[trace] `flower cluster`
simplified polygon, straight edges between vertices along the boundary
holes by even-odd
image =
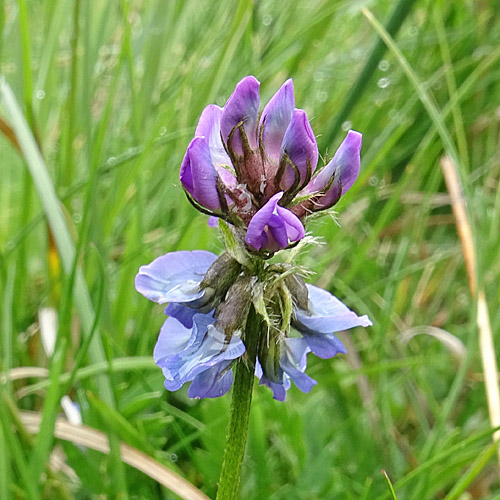
[[[283,400],[292,380],[303,392],[308,392],[317,382],[305,374],[307,353],[312,352],[320,358],[330,358],[346,349],[333,333],[359,326],[369,326],[372,322],[365,316],[359,317],[329,292],[304,282],[299,274],[287,272],[294,269],[288,264],[269,264],[258,278],[225,252],[219,258],[207,251],[180,251],[169,253],[154,260],[151,264],[141,267],[136,278],[136,289],[147,298],[160,304],[169,303],[164,311],[169,317],[164,322],[154,353],[155,362],[162,368],[167,390],[175,391],[187,382],[191,382],[188,395],[194,398],[217,397],[226,393],[233,382],[232,368],[235,360],[245,354],[245,325],[251,303],[264,303],[266,321],[262,322],[260,330],[252,333],[260,336],[256,373],[261,383],[270,387],[276,399]]]
[[[136,289],[148,299],[167,306],[165,312],[168,317],[162,326],[153,357],[163,371],[166,389],[174,391],[190,381],[188,395],[193,398],[220,397],[232,386],[234,364],[240,360],[250,362],[261,384],[270,387],[276,399],[283,401],[292,380],[301,391],[308,392],[317,382],[305,373],[309,351],[321,358],[330,358],[346,350],[334,333],[355,327],[372,325],[367,316],[358,316],[329,292],[304,282],[302,269],[289,262],[278,262],[269,260],[275,253],[298,243],[305,235],[304,222],[308,214],[332,207],[353,184],[359,172],[360,162],[361,134],[351,130],[331,161],[318,171],[318,148],[305,111],[295,108],[292,80],[285,82],[259,115],[259,82],[251,75],[241,81],[223,108],[213,105],[205,108],[181,166],[180,179],[190,201],[202,212],[220,218],[227,249],[220,257],[205,251],[181,251],[169,253],[140,268],[136,278]],[[258,347],[256,360],[246,359],[250,340]],[[258,318],[257,327],[252,330],[246,326],[252,308]]]
[[[360,166],[361,133],[350,131],[331,161],[317,173],[318,147],[305,111],[295,108],[294,92],[292,80],[287,80],[259,114],[259,82],[251,75],[240,81],[223,108],[211,104],[203,110],[194,137],[189,145],[180,169],[180,180],[191,202],[201,211],[224,219],[245,233],[244,241],[250,250],[272,253],[302,239],[305,233],[302,220],[309,213],[330,208],[349,190],[358,175]]]

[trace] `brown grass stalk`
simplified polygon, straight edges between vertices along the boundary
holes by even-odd
[[[441,159],[441,164],[447,188],[450,195],[453,212],[456,220],[457,231],[460,239],[466,267],[470,291],[472,298],[477,301],[477,322],[479,333],[479,344],[481,355],[487,401],[489,412],[490,426],[495,427],[500,426],[500,399],[498,371],[486,297],[483,288],[477,289],[478,283],[477,277],[476,256],[472,230],[467,214],[465,202],[456,166],[452,159],[446,156]],[[493,435],[494,442],[500,440],[500,431],[496,431]],[[498,459],[500,464],[500,450],[499,448]]]

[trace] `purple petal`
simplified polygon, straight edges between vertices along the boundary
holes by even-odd
[[[209,216],[208,222],[208,226],[211,227],[218,227],[218,219],[220,218],[213,216]]]
[[[311,335],[303,333],[303,337],[306,341],[309,348],[315,355],[323,359],[327,359],[332,358],[339,353],[345,354],[347,352],[343,344],[336,336],[332,334]]]
[[[197,375],[193,380],[188,391],[188,396],[191,398],[213,398],[222,396],[227,393],[231,386],[233,381],[233,374],[231,369],[227,369],[232,361],[227,362],[221,363]]]
[[[204,291],[198,288],[206,272],[218,256],[206,251],[180,251],[167,253],[145,266],[141,266],[135,280],[135,288],[148,299],[161,304],[168,302],[175,302],[190,303],[195,306],[203,300]]]
[[[243,122],[243,128],[248,139],[249,144],[252,149],[257,148],[257,121],[260,101],[259,90],[260,83],[254,76],[249,76],[242,79],[237,85],[235,90],[226,103],[223,109],[220,122],[220,126],[222,137],[226,144],[238,154],[242,154],[242,144],[239,130],[235,131],[230,146],[228,143],[229,136],[238,123]]]
[[[181,303],[175,303],[173,302],[168,304],[164,311],[167,316],[175,318],[187,328],[192,328],[193,324],[193,319],[194,315],[200,312],[198,309],[190,307]]]
[[[305,334],[321,336],[323,335],[345,330],[358,326],[368,327],[373,324],[366,315],[359,317],[338,299],[327,291],[309,284],[307,284],[309,300],[309,311],[304,311],[298,308],[295,311],[295,319],[293,326],[299,331]]]
[[[191,142],[188,147],[181,166],[180,173],[180,180],[184,187],[193,198],[203,206],[211,210],[216,210],[220,209],[219,195],[217,189],[217,182],[218,174],[212,163],[211,152],[207,140],[203,137],[195,137]]]
[[[279,160],[284,137],[293,115],[295,105],[293,83],[291,79],[288,79],[271,99],[265,107],[262,114],[259,127],[263,128],[262,136],[263,146],[267,157],[276,161]]]
[[[259,362],[256,368],[256,374],[260,379],[260,385],[264,385],[270,388],[273,392],[273,398],[284,402],[286,396],[286,392],[289,388],[291,379],[302,392],[309,392],[317,382],[313,379],[304,373],[307,366],[307,355],[310,350],[304,338],[285,338],[281,343],[279,377],[282,381],[281,383],[272,381],[264,375],[262,367]]]
[[[267,203],[253,216],[248,226],[245,242],[257,250],[264,249],[275,251],[288,246],[292,242],[298,241],[304,237],[305,233],[304,227],[298,218],[291,211],[277,205],[284,193],[280,192],[271,197]]]
[[[320,192],[325,189],[333,175],[334,180],[327,192],[317,200],[317,204],[321,207],[327,207],[339,197],[339,194],[345,194],[354,183],[359,174],[360,166],[360,153],[362,142],[362,135],[354,131],[349,131],[345,139],[330,162],[313,178],[304,191],[306,193]],[[339,181],[341,184],[341,193],[339,192],[340,188]]]
[[[302,223],[298,217],[294,215],[291,211],[278,205],[277,206],[277,212],[280,218],[285,222],[286,232],[289,242],[295,242],[301,240],[305,235],[305,231],[304,227]]]
[[[274,399],[284,402],[286,398],[286,392],[290,386],[290,379],[284,379],[283,384],[276,383],[271,381],[264,376],[260,377],[259,385],[263,385],[268,387],[272,390]]]
[[[315,137],[310,125],[305,111],[300,109],[295,109],[291,122],[287,129],[282,143],[281,154],[286,153],[289,158],[296,167],[300,175],[300,184],[304,183],[306,178],[308,160],[310,164],[312,173],[316,169],[318,158],[318,149]],[[285,170],[281,183],[281,188],[286,191],[292,186],[295,180],[295,173],[293,168],[288,165]]]
[[[225,185],[231,190],[235,189],[238,183],[236,178],[234,174],[226,168],[220,165],[216,166],[216,170],[220,178]],[[229,205],[233,201],[228,197],[226,197]]]
[[[195,137],[199,136],[204,137],[207,142],[209,147],[212,165],[216,168],[225,165],[231,165],[231,161],[224,148],[221,137],[220,125],[220,121],[223,109],[215,105],[208,105],[203,111],[200,117],[198,125],[195,132]]]
[[[309,349],[306,342],[301,338],[286,338],[283,343],[281,361],[280,359],[280,364],[285,374],[288,375],[298,388],[303,392],[308,393],[317,382],[313,379],[304,373],[307,366],[307,356]]]

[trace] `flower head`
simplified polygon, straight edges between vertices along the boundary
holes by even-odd
[[[303,392],[309,392],[317,382],[306,374],[308,353],[312,353],[320,358],[330,358],[346,350],[334,333],[360,326],[371,326],[368,316],[358,316],[329,292],[303,282],[303,269],[294,264],[268,261],[275,253],[299,243],[305,236],[305,224],[308,214],[330,208],[350,189],[359,174],[360,165],[361,133],[350,131],[331,161],[321,169],[317,168],[319,154],[316,140],[305,111],[296,108],[292,80],[287,80],[264,107],[260,114],[260,84],[252,75],[239,82],[223,108],[211,104],[203,110],[194,136],[188,147],[180,168],[180,180],[189,199],[195,207],[211,216],[210,225],[216,217],[224,220],[221,226],[227,249],[220,257],[205,251],[181,251],[169,253],[140,268],[136,278],[136,289],[148,299],[166,306],[167,315],[154,350],[154,360],[163,371],[166,389],[173,391],[190,382],[188,396],[198,398],[223,396],[232,385],[234,365],[242,362],[256,373],[261,385],[270,387],[275,399],[283,401],[292,382]]]
[[[359,173],[359,153],[362,135],[351,131],[331,162],[317,173],[318,151],[316,140],[305,111],[295,108],[293,81],[288,79],[265,106],[259,118],[260,98],[260,84],[254,76],[248,76],[239,82],[223,108],[211,104],[202,111],[194,137],[188,147],[181,166],[180,180],[191,201],[202,211],[223,219],[244,231],[251,227],[251,235],[244,239],[251,251],[274,253],[303,237],[305,233],[301,219],[311,212],[331,208],[350,187]],[[272,238],[256,237],[253,229],[260,226],[264,214],[268,211],[269,203],[281,213],[280,219],[293,220],[294,238]],[[255,217],[260,222],[251,224]],[[282,229],[280,235],[287,235]]]

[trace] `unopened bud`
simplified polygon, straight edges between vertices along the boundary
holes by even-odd
[[[229,289],[224,300],[217,308],[215,312],[216,321],[215,325],[218,330],[224,332],[228,338],[235,332],[244,328],[251,303],[251,286],[252,278],[248,277],[240,277]]]
[[[236,280],[241,271],[241,265],[227,253],[223,253],[220,257],[216,259],[207,271],[199,287],[204,290],[206,294],[210,294],[214,301],[222,299],[226,294],[229,288]]]
[[[304,281],[300,275],[296,274],[292,274],[285,278],[285,283],[289,290],[293,298],[294,303],[302,310],[307,311],[308,309],[308,292],[307,287]]]

